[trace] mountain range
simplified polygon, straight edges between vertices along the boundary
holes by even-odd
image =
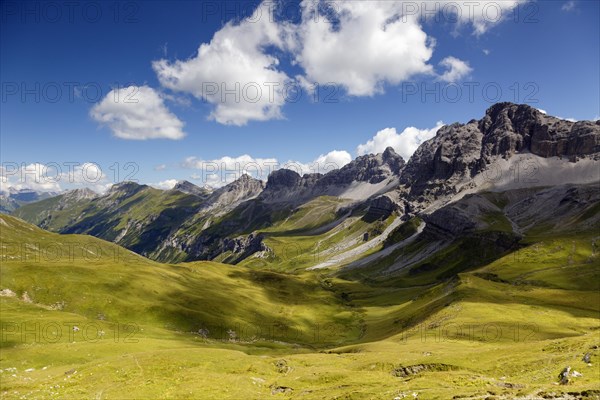
[[[38,191],[27,188],[18,189],[11,186],[5,191],[0,193],[0,213],[9,213],[24,205],[59,195],[60,193],[56,192]]]
[[[380,154],[364,155],[335,171],[301,176],[292,170],[276,170],[263,182],[246,175],[214,191],[182,180],[169,191],[131,182],[120,182],[101,195],[82,188],[18,207],[11,215],[0,214],[1,389],[5,398],[171,398],[434,399],[567,400],[600,398],[600,228],[600,121],[572,122],[550,117],[529,106],[503,103],[492,106],[482,119],[445,126],[405,161],[390,147]]]
[[[244,174],[234,182],[214,191],[181,180],[172,190],[163,191],[132,182],[115,184],[105,195],[97,195],[87,189],[80,189],[20,207],[13,214],[53,232],[88,234],[116,243],[154,260],[170,262],[201,260],[214,260],[237,263],[249,257],[262,257],[271,251],[277,235],[266,232],[305,212],[313,221],[307,225],[297,225],[295,234],[313,236],[340,225],[354,225],[357,216],[370,227],[362,232],[365,242],[380,243],[400,225],[415,218],[429,222],[426,233],[442,215],[458,224],[453,229],[462,229],[462,221],[455,212],[462,197],[485,192],[514,191],[528,193],[527,189],[568,184],[588,188],[600,180],[600,121],[572,122],[549,116],[530,106],[501,102],[489,108],[483,119],[443,126],[434,138],[422,144],[407,162],[390,147],[382,153],[361,156],[339,169],[323,174],[300,175],[292,170],[283,169],[272,172],[266,183]],[[374,224],[387,221],[395,226],[384,232],[372,232]],[[335,244],[339,251],[358,245],[345,239]],[[502,210],[482,207],[474,209],[475,213],[491,212],[499,214]],[[579,199],[592,206],[593,200]]]

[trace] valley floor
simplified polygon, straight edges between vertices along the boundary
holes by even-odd
[[[12,217],[1,216],[2,262],[0,269],[0,395],[2,399],[261,399],[272,398],[327,399],[599,399],[600,393],[600,263],[593,236],[549,237],[527,244],[520,250],[444,280],[427,280],[427,271],[415,277],[409,275],[376,280],[355,278],[360,268],[345,275],[329,270],[276,271],[208,262],[169,265],[154,262],[90,236],[52,234]],[[560,386],[558,374],[567,366],[571,367],[570,383]],[[39,256],[42,248],[58,250],[62,257]]]

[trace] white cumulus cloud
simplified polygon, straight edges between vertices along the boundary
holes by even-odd
[[[307,163],[303,163],[298,161],[294,161],[290,160],[280,167],[282,168],[291,169],[301,175],[312,173],[316,173],[325,174],[333,170],[341,168],[352,161],[352,156],[347,151],[339,150],[333,150],[326,154],[321,155],[311,162]]]
[[[235,157],[225,156],[217,159],[205,160],[195,157],[188,157],[182,162],[182,167],[197,170],[192,175],[192,179],[200,181],[200,184],[215,187],[221,187],[240,178],[243,173],[265,182],[273,171],[284,168],[292,170],[301,175],[312,173],[326,173],[332,170],[340,168],[352,161],[352,157],[347,151],[336,150],[321,155],[314,160],[308,163],[292,160],[281,162],[276,158],[256,158],[246,154]]]
[[[283,47],[283,26],[276,23],[270,15],[272,7],[265,3],[256,9],[252,16],[238,23],[229,22],[222,29],[215,33],[210,43],[201,44],[195,56],[186,60],[177,60],[173,62],[163,59],[153,62],[153,67],[162,85],[172,90],[189,93],[198,98],[205,100],[214,106],[210,117],[222,124],[242,126],[253,120],[263,121],[282,117],[281,108],[284,103],[284,88],[289,78],[284,72],[277,70],[279,59],[266,53],[263,47],[270,46]]]
[[[401,2],[371,1],[358,1],[336,2],[305,0],[302,4],[302,22],[298,28],[298,42],[295,49],[296,61],[305,71],[305,79],[321,85],[331,83],[342,86],[352,96],[370,96],[382,92],[385,83],[395,85],[417,74],[432,74],[432,67],[427,64],[433,53],[433,44],[420,26],[416,17],[400,18]],[[324,13],[322,8],[331,6],[330,14]]]
[[[61,191],[60,182],[62,178],[62,170],[59,165],[58,169],[54,165],[50,166],[39,163],[17,165],[7,164],[0,167],[0,191],[7,192],[10,187],[18,190],[25,189],[30,189],[42,192],[56,192]]]
[[[175,179],[169,179],[167,180],[161,181],[157,183],[153,183],[149,185],[153,187],[162,190],[168,190],[172,189],[176,185],[178,181]]]
[[[439,79],[446,82],[456,82],[460,80],[471,73],[473,70],[468,63],[457,58],[450,56],[443,59],[439,64],[447,70],[443,74],[439,76]]]
[[[147,86],[128,86],[130,87],[113,89],[98,103],[91,109],[90,114],[94,120],[109,127],[115,136],[119,138],[133,140],[160,139],[168,139],[177,140],[183,138],[185,134],[182,129],[184,124],[173,114],[169,111],[159,93]]]
[[[277,159],[273,158],[255,158],[247,154],[235,157],[226,156],[216,159],[208,160],[200,159],[196,157],[189,157],[184,160],[182,167],[200,171],[193,176],[198,180],[204,185],[208,185],[212,187],[220,187],[230,183],[240,178],[242,174],[247,174],[257,179],[266,180],[271,172],[279,168],[279,163]]]
[[[357,155],[382,153],[387,147],[391,147],[406,160],[410,158],[419,145],[428,140],[434,137],[438,130],[444,125],[440,120],[433,129],[420,129],[413,127],[407,127],[402,132],[398,133],[395,128],[386,128],[376,133],[374,137],[365,143],[358,146],[356,150]]]
[[[6,193],[10,187],[18,190],[23,189],[29,189],[41,192],[60,192],[64,190],[86,187],[100,193],[104,192],[111,184],[108,181],[107,177],[99,165],[91,162],[79,163],[74,162],[64,163],[49,162],[48,164],[38,163],[23,164],[7,163],[0,167],[0,192]]]
[[[557,116],[557,118],[571,122],[578,122],[578,120],[574,118],[570,117],[566,118],[565,117]]]
[[[496,25],[515,16],[515,9],[521,4],[528,2],[530,0],[503,0],[499,1],[495,0],[463,1],[444,0],[433,2],[428,5],[421,2],[422,6],[426,11],[428,6],[431,8],[438,6],[440,11],[448,20],[453,21],[448,15],[453,14],[456,21],[462,25],[471,25],[473,29],[473,34],[479,36],[485,33],[491,28]]]
[[[323,155],[321,155],[312,163],[321,166],[321,172],[334,169],[338,169],[344,166],[352,161],[352,156],[346,151],[335,150]]]
[[[275,18],[287,12],[282,3],[266,0],[258,6],[250,17],[238,22],[227,22],[208,42],[200,44],[196,54],[187,59],[159,59],[151,64],[162,86],[175,92],[189,94],[213,105],[209,118],[221,124],[242,126],[251,121],[264,121],[283,118],[283,107],[288,97],[296,99],[296,89],[300,87],[306,90],[334,85],[350,96],[373,96],[384,92],[386,85],[393,86],[424,75],[436,76],[431,60],[435,46],[435,39],[426,33],[422,25],[426,21],[441,15],[458,26],[471,26],[475,35],[482,35],[493,26],[509,18],[517,6],[526,0],[439,1],[431,2],[301,0],[299,19],[293,22]],[[447,69],[439,78],[446,81],[456,81],[473,71],[468,62],[449,56],[440,64]],[[283,60],[290,60],[297,71],[293,80],[283,68]]]
[[[561,10],[564,11],[568,12],[574,10],[576,4],[574,0],[570,0],[562,5]]]

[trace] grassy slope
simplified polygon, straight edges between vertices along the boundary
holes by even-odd
[[[3,215],[0,236],[3,244],[0,288],[10,288],[21,296],[25,290],[37,305],[12,298],[1,298],[3,335],[0,349],[1,389],[3,398],[95,397],[100,398],[270,398],[273,388],[290,387],[294,390],[279,397],[380,399],[418,392],[420,398],[449,398],[456,396],[522,395],[547,391],[600,389],[598,378],[599,352],[589,348],[599,344],[599,260],[587,235],[538,239],[525,248],[443,283],[434,283],[425,275],[377,282],[351,277],[335,277],[316,272],[279,273],[210,263],[167,265],[151,262],[111,244],[87,236],[51,234]],[[298,230],[312,225],[307,213],[297,213],[299,224],[290,219],[269,234],[271,240],[303,241]],[[23,337],[11,331],[32,320],[46,326],[62,325],[63,338],[52,344],[40,333]],[[567,363],[585,375],[567,389],[553,385],[556,375]],[[430,371],[403,379],[392,375],[395,367],[428,363]],[[74,257],[52,261],[49,250],[57,247],[74,250]],[[85,340],[81,331],[68,338],[71,325],[90,326]],[[579,361],[586,351],[592,352],[592,368]],[[199,328],[209,328],[208,339],[188,332]],[[226,329],[235,329],[239,339],[229,341]],[[64,301],[62,312],[46,307]],[[13,244],[27,244],[21,254]],[[314,238],[308,236],[306,246],[314,245]],[[65,375],[71,368],[78,372]]]
[[[335,226],[334,222],[345,219],[337,212],[340,207],[347,205],[347,201],[329,196],[318,197],[295,209],[287,205],[264,204],[259,200],[252,200],[223,215],[215,214],[214,210],[206,212],[197,212],[202,200],[180,192],[162,191],[148,187],[137,187],[128,197],[118,193],[101,198],[71,202],[66,206],[61,206],[64,196],[59,196],[25,206],[16,211],[14,215],[54,232],[87,234],[111,241],[154,260],[165,262],[180,262],[189,260],[189,255],[178,248],[163,245],[166,238],[172,234],[188,245],[201,235],[210,238],[234,237],[251,234],[256,231],[266,234],[265,244],[273,250],[268,257],[248,260],[245,265],[279,270],[302,269],[318,263],[361,244],[363,235],[368,232],[370,238],[378,235],[393,219],[368,223],[360,218],[360,214],[351,216],[344,224]],[[223,253],[213,261],[222,262],[237,258],[228,253]],[[331,229],[319,229],[332,223]]]
[[[163,191],[148,187],[140,186],[134,194],[119,199],[120,194],[113,194],[108,197],[72,202],[66,207],[58,207],[63,195],[27,205],[15,211],[14,215],[54,232],[85,233],[113,242],[119,237],[119,244],[136,252],[146,254],[161,259],[158,254],[152,254],[152,250],[174,229],[183,224],[188,217],[193,214],[202,202],[202,198],[175,191]],[[116,207],[107,207],[113,203]],[[171,255],[175,260],[178,255]],[[120,236],[125,231],[124,235]]]
[[[381,233],[396,217],[392,216],[383,221],[366,222],[360,215],[341,215],[337,210],[346,203],[341,200],[333,197],[323,196],[310,201],[292,212],[284,218],[277,220],[271,225],[258,231],[265,235],[264,243],[271,249],[270,253],[247,259],[240,264],[248,267],[282,271],[294,271],[298,272],[327,260],[334,259],[339,254],[361,245],[364,241],[364,234],[369,233],[369,240]]]

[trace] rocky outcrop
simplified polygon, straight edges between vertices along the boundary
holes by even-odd
[[[104,197],[121,198],[125,198],[130,197],[135,194],[150,187],[146,185],[141,185],[137,183],[130,181],[125,181],[112,185],[111,187],[107,192]]]
[[[575,162],[583,158],[600,161],[600,121],[587,121],[573,122],[549,116],[530,106],[507,103],[498,103],[489,108],[482,120],[472,120],[465,124],[457,123],[440,128],[435,137],[424,143],[418,148],[402,171],[399,190],[400,196],[404,199],[407,213],[417,213],[437,202],[450,199],[454,195],[464,190],[477,188],[477,183],[473,180],[478,174],[485,173],[492,163],[500,159],[508,160],[517,154],[532,154],[543,158],[558,157]]]
[[[499,226],[501,222],[506,222],[501,216],[501,209],[486,198],[478,194],[466,196],[458,201],[445,206],[428,215],[423,215],[423,218],[427,224],[424,233],[429,236],[437,239],[454,239],[471,234],[475,231],[481,231]],[[487,216],[497,216],[497,218],[483,218]],[[508,230],[512,232],[511,228],[509,223]]]
[[[297,187],[302,177],[297,172],[287,169],[281,169],[273,172],[269,175],[266,187],[270,190],[274,190],[284,188],[288,189]]]
[[[483,135],[478,129],[476,122],[473,121],[465,125],[455,124],[442,127],[434,138],[422,144],[415,152],[402,172],[400,179],[400,187],[403,197],[412,202],[419,203],[429,203],[440,197],[456,193],[458,185],[471,178],[479,164]],[[409,206],[409,211],[413,211]]]
[[[425,372],[430,371],[436,372],[437,371],[447,371],[458,370],[458,367],[451,365],[438,363],[436,364],[419,364],[407,366],[400,366],[395,368],[391,372],[393,376],[401,378],[405,378]]]
[[[318,173],[306,174],[302,176],[295,171],[287,169],[282,169],[272,172],[269,176],[266,185],[265,191],[262,195],[261,198],[265,199],[274,198],[280,194],[296,193],[301,196],[310,196],[316,185],[323,176],[324,175]]]
[[[172,190],[201,197],[205,197],[209,195],[211,191],[205,188],[200,187],[186,180],[181,180],[183,181],[178,181],[176,185],[174,186]]]
[[[210,233],[205,233],[197,237],[193,238],[188,242],[183,242],[178,239],[171,239],[171,246],[176,247],[188,255],[186,260],[213,260],[219,257],[221,262],[225,262],[231,264],[236,264],[258,252],[267,252],[271,250],[264,243],[264,235],[259,233],[252,233],[248,235],[233,237],[222,237],[218,235]]]
[[[385,220],[391,215],[399,209],[399,205],[387,195],[383,195],[373,199],[368,202],[368,207],[367,212],[363,218],[365,221],[370,222],[378,220]]]
[[[390,146],[383,153],[361,156],[339,169],[331,171],[324,175],[316,173],[300,176],[297,172],[285,169],[278,170],[271,173],[268,179],[265,191],[259,196],[263,200],[269,202],[301,202],[323,195],[340,196],[353,185],[360,184],[368,184],[375,185],[398,178],[405,164],[404,160]],[[373,192],[365,195],[365,199],[377,194]]]
[[[265,186],[263,181],[254,178],[244,173],[239,179],[225,186],[214,191],[208,198],[202,209],[212,209],[221,208],[221,211],[233,208],[243,201],[255,198],[257,196],[264,190]]]
[[[229,257],[228,262],[235,264],[258,252],[269,251],[269,248],[263,243],[264,235],[254,233],[247,236],[243,236],[231,239],[227,238],[223,241],[223,251],[229,251],[234,254]]]
[[[596,184],[588,185],[564,185],[541,189],[534,195],[526,196],[506,206],[505,211],[507,217],[526,230],[535,227],[537,221],[543,220],[547,221],[546,226],[547,233],[553,230],[564,231],[570,229],[576,230],[591,229],[600,225],[600,213],[594,211],[594,206],[600,203],[600,187]]]
[[[484,134],[482,156],[487,157],[498,155],[505,157],[509,157],[517,152],[527,151],[544,158],[553,157],[566,157],[572,159],[600,153],[600,121],[585,121],[573,122],[546,115],[534,108],[524,104],[498,103],[488,109],[484,118],[478,122],[479,130]]]
[[[383,153],[360,156],[340,169],[329,172],[319,180],[317,185],[322,187],[332,185],[348,185],[354,182],[367,182],[373,184],[379,183],[393,176],[398,176],[405,163],[401,156],[396,153],[390,146]]]
[[[82,188],[80,189],[75,189],[67,192],[61,196],[60,202],[63,203],[74,202],[84,200],[89,200],[97,197],[98,195],[97,193],[88,188]]]

